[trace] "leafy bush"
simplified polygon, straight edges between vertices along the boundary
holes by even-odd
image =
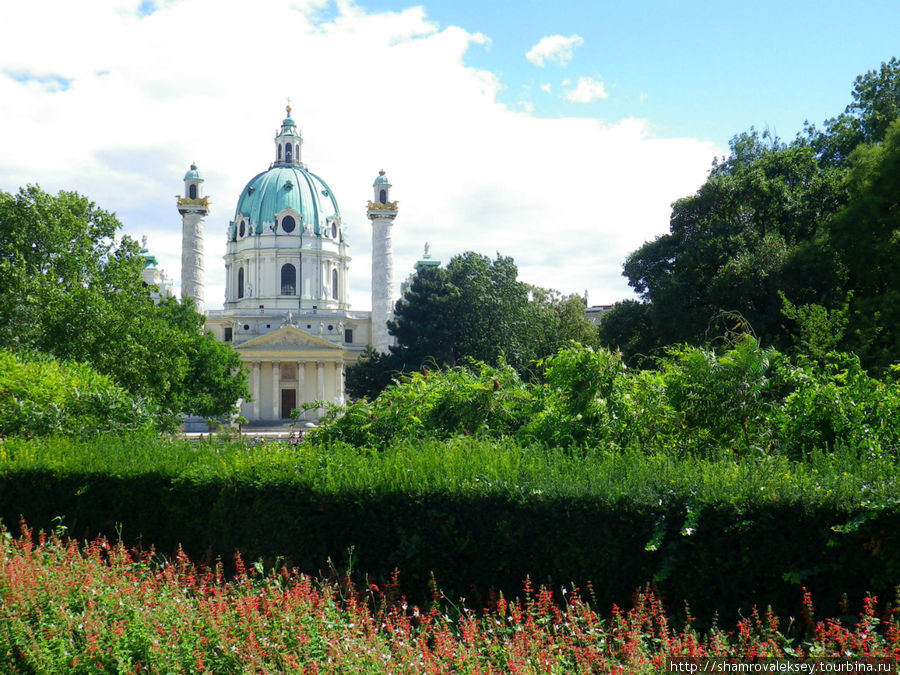
[[[533,419],[523,428],[520,438],[527,441],[538,441],[550,446],[594,445],[608,442],[621,443],[625,413],[625,390],[627,386],[625,367],[619,354],[577,345],[563,350],[541,362],[545,383],[531,390],[534,401]]]
[[[495,369],[480,363],[439,371],[422,370],[403,377],[372,402],[362,401],[343,408],[332,408],[312,440],[324,443],[339,441],[357,446],[383,449],[396,440],[476,435],[491,438],[512,437],[525,444],[539,443],[551,447],[600,449],[612,447],[633,448],[648,452],[663,450],[685,455],[761,455],[784,453],[793,457],[847,445],[870,454],[897,454],[900,444],[900,381],[870,378],[853,355],[832,354],[816,362],[792,359],[744,334],[719,352],[703,347],[685,346],[668,350],[655,370],[629,370],[619,354],[574,344],[539,363],[543,381],[537,384],[523,382],[505,363]]]
[[[702,347],[683,347],[670,350],[661,367],[667,409],[659,414],[668,417],[668,432],[675,437],[680,448],[705,454],[731,450],[735,452],[766,452],[771,441],[770,417],[777,408],[779,399],[779,365],[785,358],[772,348],[763,348],[752,337],[744,336],[722,355]]]
[[[867,455],[897,454],[900,447],[900,389],[897,381],[882,381],[869,377],[862,368],[858,356],[832,353],[822,367],[804,363],[791,369],[790,377],[793,387],[774,416],[773,421],[781,452],[793,457],[799,457],[818,449],[831,450],[842,445],[852,447]]]
[[[0,349],[0,436],[89,435],[111,431],[130,431],[151,430],[161,419],[147,402],[126,392],[112,383],[110,379],[85,365],[71,362],[61,363],[48,356],[32,353],[22,356]]]
[[[362,400],[343,407],[332,407],[322,421],[322,428],[313,434],[318,442],[326,444],[339,441],[362,447],[384,448],[396,438],[420,438],[442,439],[460,435],[477,435],[497,438],[515,433],[525,420],[530,398],[529,391],[514,369],[502,361],[498,368],[474,361],[467,367],[448,368],[442,371],[430,371],[426,368],[409,374],[388,387],[372,402]]]

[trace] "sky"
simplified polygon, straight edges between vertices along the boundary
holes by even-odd
[[[147,242],[179,292],[181,225],[175,202],[190,162],[198,164],[212,205],[206,228],[206,304],[211,310],[223,306],[225,236],[243,186],[274,159],[273,141],[288,99],[304,139],[302,160],[331,186],[349,230],[352,308],[370,309],[371,233],[364,209],[379,169],[387,172],[400,207],[393,231],[395,296],[428,242],[432,256],[445,262],[464,251],[513,257],[523,282],[587,296],[591,306],[634,297],[621,272],[627,254],[667,231],[671,204],[701,186],[714,158],[727,154],[729,138],[754,126],[791,139],[808,120],[819,125],[849,104],[854,78],[898,54],[899,1],[759,1],[749,2],[649,1],[444,0],[415,4],[389,0],[256,0],[252,3],[217,0],[46,0],[0,3],[4,40],[0,42],[0,191],[36,183],[48,191],[77,190],[120,218],[126,234]]]

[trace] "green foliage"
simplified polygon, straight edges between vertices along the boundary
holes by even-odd
[[[709,322],[722,311],[741,313],[764,342],[819,358],[833,348],[858,352],[865,367],[884,371],[900,352],[900,275],[898,259],[898,184],[900,148],[900,62],[896,58],[856,79],[852,101],[843,114],[826,122],[824,133],[807,124],[806,133],[787,145],[769,133],[752,130],[732,138],[729,157],[715,163],[706,182],[694,195],[677,201],[672,208],[669,233],[645,244],[626,258],[624,273],[645,304],[618,304],[601,325],[601,343],[624,350],[627,364],[641,364],[641,357],[678,343],[703,344],[709,340]],[[829,336],[828,328],[845,328],[840,341]],[[792,322],[782,323],[782,306]],[[843,313],[849,297],[849,313]]]
[[[536,287],[530,287],[530,301],[528,306],[527,333],[528,352],[531,360],[527,366],[518,371],[524,375],[533,374],[534,362],[552,355],[574,342],[589,347],[600,347],[597,329],[586,315],[584,298],[577,295],[563,295],[555,291]]]
[[[663,363],[663,379],[668,407],[672,412],[669,429],[680,441],[678,446],[712,454],[723,451],[765,453],[771,437],[768,421],[777,407],[778,396],[777,375],[782,356],[772,348],[763,348],[751,337],[745,336],[720,356],[705,348],[685,347],[669,350],[670,358]]]
[[[853,295],[852,291],[848,293],[848,298],[842,307],[830,310],[818,304],[795,305],[779,290],[783,305],[782,314],[797,326],[797,333],[792,337],[799,352],[815,360],[823,361],[829,353],[837,350],[843,338],[849,319],[849,302]]]
[[[238,397],[249,395],[238,358],[228,345],[221,345],[203,332],[203,319],[188,302],[180,305],[172,299],[155,306],[140,277],[145,262],[138,245],[126,236],[116,239],[121,225],[117,219],[77,193],[62,192],[54,196],[30,186],[13,195],[0,192],[0,287],[5,291],[0,306],[0,346],[12,349],[28,348],[54,355],[61,360],[82,362],[111,377],[115,383],[135,396],[146,397],[164,411],[220,415],[230,411]]]
[[[625,362],[632,367],[640,367],[645,364],[652,364],[652,355],[660,346],[652,324],[653,312],[649,303],[628,299],[614,304],[611,309],[601,316],[598,334],[598,342],[608,348],[621,351]]]
[[[231,348],[230,344],[218,342],[211,333],[206,331],[204,317],[196,312],[192,300],[184,298],[179,302],[172,298],[161,301],[154,311],[157,326],[165,336],[164,358],[171,362],[178,361],[184,369],[180,381],[172,383],[164,398],[165,408],[205,417],[219,417],[231,414],[238,399],[249,397],[247,378],[238,354]]]
[[[618,322],[618,330],[603,330],[605,344],[626,349],[643,349],[685,342],[700,344],[708,340],[709,321],[721,311],[737,312],[746,318],[760,337],[768,342],[787,344],[789,337],[781,326],[779,290],[806,302],[831,302],[840,283],[834,268],[822,262],[822,255],[810,256],[807,249],[823,218],[834,211],[844,200],[840,173],[820,168],[811,147],[789,147],[766,135],[752,131],[732,139],[732,157],[713,168],[709,179],[694,196],[677,201],[673,208],[669,233],[647,243],[628,257],[623,272],[648,304],[628,323]],[[649,336],[634,333],[649,330]]]
[[[432,267],[420,270],[415,276],[406,296],[398,301],[395,310],[395,320],[389,323],[389,331],[397,338],[398,346],[392,350],[400,359],[406,369],[417,369],[428,363],[453,367],[465,357],[497,365],[502,354],[515,368],[527,365],[530,354],[525,343],[526,316],[528,305],[528,288],[517,280],[517,269],[511,258],[499,256],[493,261],[482,255],[468,252],[452,258],[446,268]]]
[[[900,469],[892,457],[872,457],[845,447],[796,460],[785,457],[677,457],[672,452],[643,450],[572,452],[496,439],[398,439],[382,452],[368,452],[340,443],[271,444],[263,449],[241,445],[102,436],[90,443],[66,439],[8,440],[0,445],[0,519],[14,523],[23,515],[33,527],[51,529],[61,515],[73,536],[91,537],[100,532],[172,554],[180,547],[198,560],[229,559],[234,550],[270,564],[279,556],[307,573],[329,568],[326,560],[342,561],[352,545],[354,566],[380,585],[399,567],[405,593],[422,597],[433,572],[447,592],[467,595],[492,588],[511,596],[525,576],[581,585],[592,579],[603,604],[627,600],[635,588],[650,580],[678,607],[686,599],[700,616],[769,604],[792,613],[801,583],[835,607],[842,593],[889,592],[896,581],[900,556]]]
[[[132,396],[86,365],[75,363],[61,363],[49,357],[35,354],[25,357],[0,349],[0,436],[43,436],[50,435],[81,436],[112,432],[149,431],[164,421],[145,400]],[[167,419],[168,425],[173,426],[174,419]]]
[[[789,375],[795,388],[784,398],[782,405],[774,419],[781,453],[794,457],[801,457],[816,451],[827,451],[842,446],[854,448],[864,456],[897,455],[900,450],[900,389],[897,382],[881,381],[869,376],[861,366],[859,358],[852,355],[831,354],[822,367],[815,367],[808,363],[795,367]]]
[[[536,406],[532,418],[523,430],[522,438],[554,446],[564,447],[588,444],[592,446],[622,441],[623,424],[627,424],[624,413],[625,367],[619,355],[605,350],[595,350],[574,344],[542,362],[544,383],[535,388],[534,395]]]
[[[383,448],[400,439],[445,438],[466,434],[495,438],[512,437],[527,445],[536,443],[551,447],[596,449],[614,447],[702,456],[787,454],[795,458],[816,450],[832,450],[843,445],[873,454],[896,455],[900,450],[900,432],[893,430],[890,420],[900,419],[900,382],[882,382],[867,375],[856,357],[829,352],[816,362],[801,356],[795,361],[748,335],[735,335],[718,350],[687,345],[668,349],[655,370],[628,370],[619,353],[573,344],[539,363],[541,382],[522,382],[511,367],[504,364],[496,368],[475,362],[468,368],[417,371],[399,378],[371,402],[363,400],[343,408],[332,406],[321,427],[310,436],[322,443],[345,442],[361,448]]]
[[[878,143],[884,139],[888,128],[900,115],[900,60],[895,57],[882,63],[878,70],[871,70],[856,78],[852,94],[852,101],[842,114],[825,122],[825,132],[818,131],[814,126],[807,123],[805,131],[806,139],[825,161],[832,164],[848,164],[854,149],[861,145]]]
[[[432,372],[426,368],[412,372],[388,387],[372,402],[362,400],[342,408],[331,408],[321,422],[322,427],[311,435],[322,443],[345,442],[360,447],[384,448],[396,438],[448,438],[458,435],[484,435],[497,438],[514,433],[524,420],[522,406],[529,401],[528,394],[515,369],[501,361],[497,368],[475,361],[468,367],[458,367]]]
[[[371,345],[367,345],[366,349],[356,362],[346,369],[345,378],[345,390],[348,397],[352,400],[364,398],[382,391],[400,374],[400,370],[403,366],[396,354],[377,352]]]
[[[586,316],[582,299],[531,286],[518,281],[516,267],[511,258],[499,256],[494,260],[471,252],[452,257],[446,268],[428,267],[418,270],[406,294],[395,305],[395,319],[387,326],[397,342],[388,355],[380,355],[370,350],[354,365],[347,369],[347,391],[354,398],[373,398],[401,373],[430,368],[454,367],[467,361],[478,361],[497,367],[508,362],[523,378],[535,377],[534,363],[573,340],[590,345],[597,345],[597,332]]]
[[[829,245],[836,251],[842,265],[847,271],[847,285],[854,292],[849,304],[850,326],[845,344],[858,353],[867,366],[883,371],[900,357],[900,226],[900,119],[896,119],[887,129],[885,140],[877,145],[859,146],[851,156],[852,165],[846,181],[851,201],[829,224],[827,231]],[[897,84],[900,89],[900,63]]]

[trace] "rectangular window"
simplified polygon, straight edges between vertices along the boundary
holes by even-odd
[[[353,333],[352,329],[345,329],[344,332],[344,337],[345,343],[352,343],[353,341]]]
[[[233,338],[233,328],[231,327],[225,327],[224,332],[224,341],[227,342],[231,342]]]

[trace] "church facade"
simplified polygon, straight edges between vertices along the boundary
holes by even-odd
[[[347,366],[355,362],[368,344],[386,352],[391,341],[387,328],[392,306],[392,226],[398,212],[396,201],[390,201],[391,184],[382,170],[373,183],[373,195],[366,212],[372,223],[372,311],[351,311],[349,299],[350,256],[346,230],[337,199],[326,182],[301,161],[302,138],[288,106],[287,114],[275,136],[274,160],[268,169],[251,178],[238,197],[233,219],[228,224],[225,258],[226,288],[223,310],[204,311],[204,222],[209,210],[208,197],[203,194],[203,178],[194,164],[184,177],[184,194],[176,199],[182,219],[182,296],[191,297],[207,318],[206,325],[219,341],[232,343],[247,371],[252,399],[240,402],[240,414],[252,422],[282,423],[297,408],[310,401],[344,402],[344,373]],[[321,409],[310,409],[300,417],[311,422],[321,416]]]

